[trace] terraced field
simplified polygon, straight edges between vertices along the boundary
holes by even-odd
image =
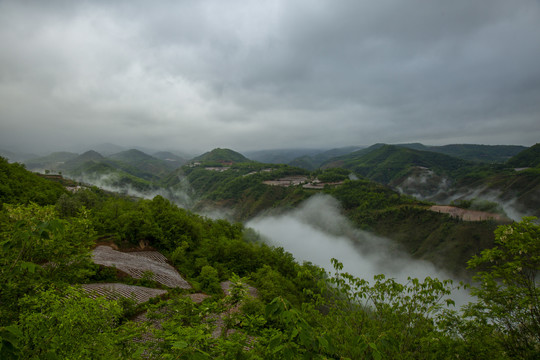
[[[83,284],[82,287],[88,293],[91,298],[104,297],[111,300],[117,300],[121,298],[128,298],[134,300],[138,305],[146,302],[152,298],[166,294],[168,290],[150,288],[119,283],[97,283],[93,284]]]
[[[181,276],[176,269],[167,263],[167,258],[157,251],[132,252],[128,253],[117,251],[108,246],[101,245],[95,248],[93,252],[93,261],[97,264],[109,267],[114,267],[128,274],[135,279],[141,279],[145,274],[152,273],[152,280],[171,288],[191,289],[191,285],[185,280]]]

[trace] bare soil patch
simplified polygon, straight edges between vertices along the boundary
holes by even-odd
[[[453,217],[460,218],[466,221],[480,221],[493,220],[503,222],[508,221],[508,218],[500,214],[479,211],[459,208],[457,207],[442,205],[435,205],[430,207],[431,211],[448,214]]]

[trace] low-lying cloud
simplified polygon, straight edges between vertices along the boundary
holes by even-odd
[[[319,195],[309,199],[298,208],[283,215],[257,218],[247,223],[246,226],[254,229],[268,242],[273,245],[282,247],[293,255],[298,261],[309,261],[324,268],[328,271],[332,271],[331,259],[335,258],[344,264],[344,270],[359,278],[363,278],[371,282],[374,275],[383,274],[401,283],[406,283],[408,277],[423,280],[427,277],[443,279],[451,279],[450,275],[427,261],[413,259],[391,240],[354,228],[344,216],[340,213],[338,201],[327,195]],[[463,304],[471,299],[465,291],[454,291],[453,298],[457,304]]]

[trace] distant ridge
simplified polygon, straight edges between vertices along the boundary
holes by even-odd
[[[108,156],[109,160],[110,159],[121,161],[128,163],[133,163],[142,161],[155,160],[156,158],[141,151],[136,149],[130,149],[128,150],[119,152]]]
[[[180,156],[168,151],[159,151],[161,152],[154,153],[152,156],[161,160],[163,160],[170,164],[172,168],[177,168],[187,163],[186,159]]]
[[[354,146],[350,146],[348,147],[336,148],[317,153],[311,156],[307,155],[302,156],[296,158],[288,163],[288,165],[303,168],[309,170],[314,170],[319,168],[324,162],[328,160],[339,156],[346,155],[351,153],[362,149],[364,147]]]
[[[86,163],[91,162],[99,162],[105,159],[101,154],[93,150],[90,150],[70,160],[65,162],[61,167],[62,170],[70,171],[75,169],[81,166]]]
[[[517,145],[491,145],[469,144],[452,144],[440,146],[428,146],[418,143],[413,143],[409,144],[396,144],[396,146],[404,147],[417,150],[436,152],[452,156],[469,161],[493,163],[503,163],[520,152],[526,149],[526,147]]]
[[[335,167],[342,167],[353,171],[357,174],[378,182],[385,184],[389,184],[408,175],[415,168],[423,168],[430,169],[436,173],[443,174],[449,174],[457,170],[472,165],[468,161],[447,155],[435,152],[418,150],[394,145],[376,144],[368,148],[357,151],[350,154],[332,159],[331,159],[320,167],[324,169]]]
[[[26,169],[35,170],[41,170],[45,169],[52,170],[57,170],[61,168],[65,162],[69,161],[77,157],[78,154],[70,152],[55,152],[46,156],[30,159],[25,161]]]

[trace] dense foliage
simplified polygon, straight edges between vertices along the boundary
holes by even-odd
[[[365,279],[343,272],[343,265],[333,259],[334,272],[327,272],[309,263],[298,264],[288,252],[262,243],[256,234],[239,223],[210,219],[180,208],[159,195],[147,201],[107,193],[95,187],[72,193],[57,191],[42,205],[31,202],[32,194],[48,187],[18,165],[4,164],[15,176],[6,176],[3,183],[8,190],[22,177],[32,178],[23,191],[4,192],[0,218],[0,358],[5,359],[113,359],[117,358],[260,359],[434,359],[449,358],[472,359],[536,359],[540,354],[538,272],[540,268],[540,226],[531,218],[497,228],[495,232],[496,246],[473,257],[468,264],[479,272],[470,292],[477,299],[460,311],[452,310],[451,292],[455,286],[450,280],[411,279],[404,285],[378,274],[374,279]],[[77,286],[91,281],[130,281],[91,262],[90,251],[96,243],[113,243],[121,249],[140,247],[158,249],[195,287],[191,292],[202,291],[212,296],[201,303],[195,303],[187,296],[190,290],[169,289],[167,296],[136,307],[128,300],[91,299]],[[365,180],[346,181],[343,186],[324,190],[341,201],[345,209],[365,224],[381,223],[368,217],[378,213],[382,217],[417,216],[420,225],[426,215],[423,204]],[[133,316],[142,312],[161,326],[134,322]],[[222,280],[231,280],[230,293],[225,296],[219,287]],[[246,288],[248,283],[257,289],[258,297],[252,298]],[[240,178],[266,177],[270,174],[262,172]],[[302,191],[291,186],[291,195]]]
[[[27,171],[24,166],[17,163],[9,164],[6,159],[0,157],[0,209],[3,203],[9,203],[13,204],[34,202],[41,205],[54,204],[56,200],[61,194],[66,193],[66,190],[59,184],[51,182]]]
[[[524,150],[512,158],[506,164],[513,167],[540,167],[540,143],[537,143],[529,148]]]

